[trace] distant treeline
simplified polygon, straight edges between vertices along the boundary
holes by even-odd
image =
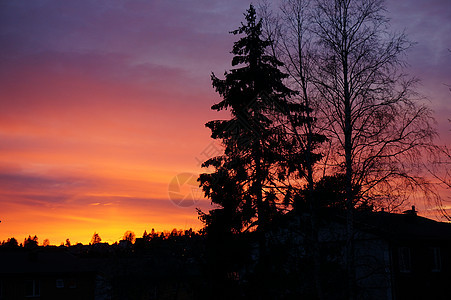
[[[139,243],[154,240],[152,239],[164,240],[182,236],[187,237],[202,236],[205,234],[204,230],[195,231],[191,228],[188,230],[177,229],[175,228],[171,231],[167,231],[165,230],[160,232],[154,230],[153,228],[149,234],[146,229],[141,237],[136,237],[136,234],[132,231],[126,231],[121,240],[115,242],[111,245],[128,244],[133,244],[137,241]],[[28,248],[32,248],[41,246],[46,247],[50,246],[54,247],[57,245],[52,245],[49,239],[44,239],[40,245],[37,235],[32,236],[30,235],[21,242],[21,243],[14,237],[9,238],[0,242],[0,247],[5,248],[14,248],[19,247]],[[100,244],[98,243],[107,244],[109,243],[102,243],[102,239],[99,233],[94,232],[89,245]],[[58,247],[68,247],[76,245],[84,245],[81,243],[72,244],[68,237],[66,241],[61,243]]]

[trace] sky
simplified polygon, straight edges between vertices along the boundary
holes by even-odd
[[[210,76],[212,71],[219,75],[230,68],[231,50],[235,37],[228,33],[238,27],[250,2],[241,0],[95,0],[62,1],[54,0],[0,0],[0,221],[0,241],[14,236],[20,242],[29,235],[37,235],[40,243],[47,238],[53,245],[66,241],[88,243],[94,232],[98,232],[103,240],[111,243],[120,239],[125,231],[132,230],[140,237],[145,230],[200,229],[202,225],[197,219],[196,206],[206,211],[211,207],[208,200],[200,198],[200,192],[195,186],[196,174],[201,173],[200,162],[218,154],[220,149],[210,138],[209,130],[203,126],[207,121],[225,116],[210,110],[211,105],[220,100],[211,85]],[[400,1],[389,0],[387,6],[394,30],[405,30],[411,40],[417,43],[408,53],[408,73],[421,79],[419,90],[435,113],[440,144],[450,144],[451,92],[445,84],[451,84],[451,3],[447,0],[422,0]]]

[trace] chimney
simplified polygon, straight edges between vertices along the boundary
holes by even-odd
[[[416,205],[412,205],[412,209],[411,210],[407,210],[403,212],[403,214],[413,216],[417,216],[417,212],[419,211],[416,211],[415,206]]]

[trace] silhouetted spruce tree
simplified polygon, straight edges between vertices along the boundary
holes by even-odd
[[[29,234],[29,237],[24,240],[24,248],[30,248],[28,249],[36,248],[38,245],[38,237],[36,235],[33,237],[32,238]]]
[[[6,248],[17,248],[19,245],[17,240],[13,237],[12,238],[8,238],[6,242],[4,242],[2,246]]]
[[[92,245],[100,243],[102,239],[101,238],[97,232],[95,232],[92,237],[91,242]]]
[[[201,174],[199,180],[206,196],[221,207],[221,212],[212,211],[201,216],[208,226],[215,220],[230,232],[238,233],[254,225],[261,229],[266,225],[277,210],[277,197],[274,188],[281,170],[276,168],[279,162],[284,160],[282,146],[286,144],[281,129],[277,123],[278,116],[286,114],[292,107],[286,99],[294,93],[284,85],[283,80],[287,76],[279,70],[281,63],[275,57],[265,54],[265,48],[270,46],[271,41],[261,40],[261,21],[257,21],[255,10],[252,4],[245,14],[247,23],[231,33],[244,35],[234,44],[232,66],[239,66],[225,73],[225,79],[219,79],[212,73],[212,84],[224,100],[212,106],[212,110],[230,110],[232,119],[210,121],[206,125],[212,131],[212,138],[221,139],[225,148],[224,155],[215,157],[204,162],[203,167],[213,167],[215,172]]]
[[[124,233],[123,240],[127,241],[131,244],[133,244],[135,242],[136,238],[136,236],[134,232],[132,231],[127,231]]]
[[[295,93],[284,85],[283,80],[287,76],[278,69],[283,65],[273,56],[265,54],[265,50],[272,42],[262,39],[262,23],[257,20],[255,8],[251,5],[246,14],[246,23],[231,33],[244,35],[234,44],[232,66],[237,67],[224,74],[225,79],[220,79],[212,74],[212,84],[223,100],[212,106],[213,111],[228,110],[231,114],[231,119],[210,121],[206,125],[212,131],[212,138],[221,140],[224,147],[224,154],[207,160],[202,167],[213,167],[215,172],[200,174],[199,181],[205,194],[218,208],[207,213],[199,212],[201,220],[206,224],[206,231],[216,248],[215,255],[220,256],[223,266],[232,268],[241,259],[236,256],[229,256],[232,251],[230,242],[234,234],[242,233],[252,228],[256,230],[259,237],[260,253],[260,261],[264,261],[266,254],[265,233],[272,218],[279,213],[278,206],[284,206],[277,182],[284,179],[285,169],[280,167],[286,162],[285,150],[289,145],[283,125],[280,121],[293,111],[303,109],[298,105],[294,105],[286,100]],[[231,262],[226,262],[228,256]],[[221,268],[215,265],[216,270]],[[235,271],[231,269],[225,272]]]

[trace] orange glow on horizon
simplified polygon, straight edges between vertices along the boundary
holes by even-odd
[[[139,236],[153,228],[158,231],[177,229],[200,229],[202,225],[197,218],[195,207],[178,207],[168,198],[168,184],[178,173],[187,172],[197,174],[203,171],[195,159],[211,141],[207,130],[201,129],[204,134],[199,135],[198,127],[202,127],[202,116],[178,112],[170,118],[163,116],[164,109],[150,110],[144,107],[118,105],[122,100],[105,99],[92,106],[79,106],[69,112],[66,107],[42,107],[38,110],[0,119],[0,137],[3,142],[0,152],[0,201],[1,208],[0,241],[14,236],[20,243],[29,235],[37,235],[41,243],[45,238],[57,246],[68,238],[73,242],[89,243],[93,233],[98,232],[104,241],[111,243],[120,239],[126,230],[132,230]],[[106,113],[99,103],[105,103],[112,100],[113,105]],[[204,209],[209,209],[208,201],[202,200],[197,204]],[[32,97],[31,93],[22,97]]]
[[[105,174],[82,174],[72,175],[67,180],[74,178],[72,182],[67,182],[63,174],[55,176],[64,180],[52,182],[53,177],[47,177],[51,187],[41,188],[32,185],[26,190],[7,190],[3,186],[0,195],[0,203],[2,203],[2,222],[0,226],[0,241],[14,236],[20,242],[29,235],[37,235],[41,242],[47,237],[52,244],[59,244],[68,238],[73,242],[89,243],[93,232],[98,232],[104,241],[112,243],[120,239],[126,230],[133,230],[139,237],[145,230],[149,231],[153,228],[158,231],[171,230],[175,228],[184,230],[191,228],[197,230],[202,227],[193,208],[198,207],[209,208],[208,200],[201,200],[191,207],[179,207],[168,198],[168,184],[176,174],[162,173],[160,177],[146,175],[150,173],[133,172],[119,173],[111,170]],[[77,183],[80,177],[83,184]]]

